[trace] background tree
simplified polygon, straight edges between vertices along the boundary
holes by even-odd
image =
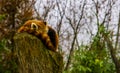
[[[82,5],[78,6],[78,8],[76,7],[76,1],[74,1],[72,2],[72,1],[70,1],[70,6],[72,6],[70,9],[71,12],[70,12],[71,16],[68,15],[66,15],[66,18],[69,21],[70,26],[72,29],[73,30],[73,39],[71,44],[70,53],[69,52],[68,60],[65,68],[66,71],[68,69],[71,61],[71,57],[72,57],[74,49],[77,48],[77,46],[79,46],[79,45],[76,45],[76,43],[78,43],[78,41],[77,39],[80,29],[83,26],[84,22],[82,22],[83,17],[84,18],[84,14],[83,13],[84,13],[84,9],[86,4],[86,0],[83,1],[81,1],[83,3]],[[76,9],[78,9],[80,11],[76,12]],[[77,13],[82,13],[78,16],[78,14]],[[72,6],[72,3],[73,3],[73,6]],[[71,10],[72,10],[72,11]],[[76,45],[76,46],[75,45]]]
[[[25,21],[32,18],[33,16],[33,12],[34,14],[33,10],[35,10],[33,8],[35,1],[33,0],[30,1],[28,0],[23,1],[25,0],[20,1],[22,0],[1,0],[0,3],[0,15],[4,16],[4,17],[0,22],[0,26],[2,31],[3,30],[5,31],[1,32],[1,35],[7,36],[7,38],[9,38],[11,34],[11,32],[9,35],[5,35],[7,34],[12,31],[15,31],[20,25],[24,23],[24,21]],[[2,33],[6,33],[6,34],[2,34]],[[1,39],[2,37],[3,36],[0,37]]]
[[[33,16],[34,11],[33,7],[35,2],[34,0],[0,0],[0,31],[1,29],[0,34],[0,71],[1,73],[10,72],[14,70],[15,69],[16,69],[15,59],[12,58],[14,57],[10,57],[11,55],[12,52],[13,54],[14,42],[13,37],[16,31],[19,27],[20,26],[27,20],[32,18]]]

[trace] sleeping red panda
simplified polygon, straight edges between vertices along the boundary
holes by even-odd
[[[58,49],[58,35],[54,29],[52,27],[48,26],[46,22],[38,20],[30,20],[26,21],[23,25],[23,26],[20,27],[17,32],[19,33],[24,32],[26,32],[35,36],[39,38],[48,49],[54,51],[55,53]]]

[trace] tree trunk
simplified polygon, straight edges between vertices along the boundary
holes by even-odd
[[[47,49],[40,40],[36,37],[26,33],[19,33],[21,34],[16,34],[14,37],[14,41],[15,45],[14,50],[14,54],[17,58],[17,61],[18,73],[62,73],[63,67],[63,57],[57,52],[53,52]]]

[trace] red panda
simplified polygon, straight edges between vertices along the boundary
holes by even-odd
[[[58,35],[54,29],[52,27],[48,26],[46,22],[38,20],[30,20],[26,21],[23,25],[23,26],[20,27],[17,32],[19,33],[26,32],[35,36],[39,38],[48,49],[54,51],[55,53],[58,49]]]

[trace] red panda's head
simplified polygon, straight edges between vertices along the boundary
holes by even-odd
[[[25,22],[21,28],[20,26],[20,30],[19,28],[18,33],[21,32],[26,32],[31,33],[35,32],[40,33],[48,33],[48,29],[49,30],[46,22],[38,20],[29,20]]]

